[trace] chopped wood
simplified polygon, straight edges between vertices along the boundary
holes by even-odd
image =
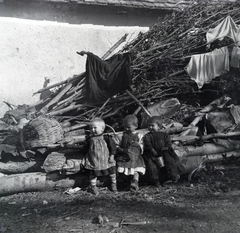
[[[1,178],[0,195],[7,195],[13,193],[25,191],[41,191],[61,185],[61,181],[68,187],[73,187],[73,180],[62,180],[59,176],[56,182],[49,180],[45,173],[52,173],[64,169],[70,174],[76,174],[84,161],[80,159],[69,159],[59,152],[65,150],[76,154],[81,150],[86,139],[86,131],[87,123],[94,117],[102,117],[112,132],[106,131],[106,134],[110,134],[115,140],[119,140],[123,133],[121,124],[124,117],[128,114],[135,114],[142,122],[144,113],[148,116],[155,115],[148,109],[159,101],[167,101],[171,103],[171,99],[175,99],[179,104],[169,104],[175,111],[165,108],[166,113],[160,116],[165,126],[177,122],[179,127],[172,127],[162,130],[170,134],[174,149],[185,165],[186,171],[190,173],[204,161],[210,162],[232,156],[239,156],[239,140],[234,140],[240,136],[239,124],[234,124],[223,132],[206,134],[205,126],[199,126],[207,114],[216,111],[221,111],[231,100],[235,105],[240,104],[238,96],[240,88],[239,70],[230,70],[199,90],[195,82],[190,79],[185,69],[192,55],[207,53],[226,45],[230,50],[234,44],[230,37],[213,43],[206,43],[206,32],[217,25],[229,15],[236,23],[240,22],[239,8],[240,2],[236,2],[217,6],[212,6],[203,1],[196,1],[199,2],[184,10],[167,15],[164,20],[153,25],[147,33],[139,33],[137,38],[124,46],[118,53],[123,53],[127,52],[131,54],[132,60],[130,65],[132,80],[131,92],[127,90],[103,101],[88,103],[86,97],[86,72],[82,73],[66,80],[41,89],[33,94],[36,94],[57,87],[50,98],[42,100],[31,106],[20,116],[8,113],[9,129],[24,116],[33,120],[40,114],[48,118],[53,118],[59,121],[64,136],[56,142],[47,143],[43,145],[37,144],[34,149],[52,152],[44,163],[44,173],[34,173],[28,174],[35,162],[16,163],[12,162],[4,163],[0,162],[0,172],[7,174],[26,172],[25,173]],[[2,151],[8,150],[13,156],[24,156],[24,148],[16,148],[12,149],[4,144],[1,148]],[[117,47],[127,39],[125,35],[102,56],[103,60],[110,56]],[[147,133],[147,124],[138,129],[139,133],[143,135]],[[6,135],[1,132],[1,139]],[[13,142],[10,137],[7,142]],[[19,140],[23,146],[24,141]]]
[[[221,107],[225,105],[230,99],[228,96],[222,96],[222,97],[213,101],[202,109],[197,113],[197,117],[190,123],[190,126],[196,126],[199,121],[202,120],[203,116],[210,112],[213,108]],[[188,130],[182,133],[182,136],[184,136],[188,134],[190,130],[189,128]]]
[[[193,146],[189,145],[185,146],[174,146],[174,150],[175,150],[179,157],[184,157],[199,156],[203,156],[213,154],[222,153],[231,151],[240,149],[234,145],[229,146],[227,147],[220,145],[219,145],[212,143],[205,143],[201,146]]]
[[[173,142],[174,141],[183,141],[187,143],[188,144],[192,144],[194,142],[201,140],[202,142],[210,139],[219,138],[227,139],[233,137],[240,136],[240,131],[238,131],[236,132],[218,133],[214,133],[206,135],[200,136],[188,135],[180,136],[176,136],[176,135],[171,138]]]
[[[64,87],[62,91],[56,96],[46,105],[40,110],[42,113],[46,113],[48,110],[48,108],[54,104],[56,104],[62,97],[72,86],[72,85],[70,82],[68,85]]]
[[[130,97],[134,99],[134,101],[138,102],[137,103],[144,111],[150,118],[151,116],[151,115],[148,111],[139,100],[135,99],[137,98],[133,96],[130,92],[131,91],[126,90],[126,92]]]
[[[23,192],[43,191],[52,190],[58,187],[70,188],[74,186],[75,180],[66,179],[60,179],[62,178],[56,175],[52,180],[51,177],[45,173],[35,172],[31,172],[33,173],[27,173],[11,175],[7,175],[2,177],[0,177],[0,184],[1,182],[0,191],[0,196],[2,196]]]
[[[10,161],[5,163],[1,162],[0,163],[0,173],[7,174],[15,174],[27,172],[32,172],[41,171],[40,165],[39,164],[38,166],[36,161],[33,161],[17,162]]]

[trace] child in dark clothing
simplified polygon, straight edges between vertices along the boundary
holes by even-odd
[[[111,188],[113,192],[117,192],[116,179],[116,163],[114,157],[116,154],[116,145],[111,137],[103,134],[105,127],[105,122],[100,118],[94,118],[90,123],[90,131],[91,133],[90,138],[86,139],[86,152],[87,150],[85,165],[85,169],[89,171],[90,175],[89,180],[90,178],[91,192],[96,195],[100,194],[97,187],[97,177],[101,176],[105,176],[109,175],[111,179]]]
[[[138,132],[136,132],[136,130],[138,126],[138,120],[136,116],[134,115],[129,115],[124,118],[123,122],[124,132],[119,144],[117,147],[117,158],[116,156],[117,163],[117,167],[118,173],[122,173],[127,176],[131,176],[131,181],[130,188],[133,190],[138,190],[139,188],[138,181],[139,183],[139,174],[145,174],[145,164],[142,155],[143,149],[142,138]]]
[[[170,138],[168,134],[160,131],[162,124],[160,118],[156,116],[152,116],[148,121],[148,126],[149,132],[145,135],[143,139],[144,143],[144,154],[143,154],[145,161],[148,175],[151,181],[155,186],[159,187],[161,182],[162,184],[165,179],[165,181],[170,179],[172,182],[176,182],[179,180],[180,176],[178,172],[178,165],[180,161],[176,153],[174,152]],[[165,171],[167,174],[159,174],[160,171]],[[159,183],[159,177],[162,180]],[[161,176],[165,175],[165,178],[161,177]]]

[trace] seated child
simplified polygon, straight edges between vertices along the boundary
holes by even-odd
[[[176,153],[174,152],[170,138],[168,134],[160,131],[162,124],[160,119],[157,115],[149,118],[148,122],[148,126],[149,132],[145,134],[143,139],[144,145],[144,154],[143,154],[147,168],[147,172],[151,182],[158,188],[163,181],[170,180],[174,182],[178,181],[180,177],[179,172],[180,161]],[[165,171],[167,174],[161,174],[160,176],[166,175],[166,177],[160,177],[159,176],[159,171]],[[159,177],[161,181],[159,181]]]
[[[111,137],[103,134],[105,127],[105,122],[100,118],[96,118],[90,121],[90,137],[86,139],[86,152],[87,150],[85,165],[85,169],[89,171],[90,177],[89,176],[90,182],[91,192],[96,195],[100,194],[97,187],[97,177],[101,176],[105,176],[109,175],[111,179],[111,188],[113,192],[117,192],[116,177],[116,163],[114,157],[116,154],[116,145]]]
[[[142,156],[143,146],[141,140],[140,134],[136,132],[136,130],[138,126],[138,120],[136,116],[134,115],[129,115],[124,118],[123,123],[124,130],[122,138],[120,141],[119,146],[117,146],[117,154],[116,158],[117,162],[117,169],[118,173],[122,173],[127,176],[131,177],[130,189],[135,190],[135,191],[139,189],[139,174],[145,174],[145,164]]]

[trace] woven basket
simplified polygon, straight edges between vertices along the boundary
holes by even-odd
[[[27,149],[39,147],[47,147],[63,139],[63,130],[60,124],[57,120],[41,116],[37,118],[32,120],[29,123],[23,127],[22,134],[22,142],[25,148]]]

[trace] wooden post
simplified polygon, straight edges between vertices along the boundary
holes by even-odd
[[[72,85],[70,82],[68,85],[64,87],[62,91],[61,90],[59,94],[58,92],[58,95],[54,97],[51,101],[40,110],[40,112],[45,113],[47,112],[49,107],[54,104],[58,102],[62,97],[72,86]]]
[[[103,60],[107,58],[118,46],[126,40],[128,34],[125,34],[122,38],[109,49],[102,57]]]
[[[41,89],[34,93],[32,94],[34,95],[40,93],[44,91],[55,87],[58,86],[69,83],[70,82],[78,78],[84,78],[85,76],[85,72],[82,73],[78,75],[73,76],[72,78],[68,78],[67,80],[63,81],[53,84]]]
[[[111,99],[111,97],[107,99],[98,111],[94,114],[93,119],[96,115],[97,116],[98,113],[102,111],[102,110],[107,104]]]
[[[151,115],[147,109],[143,106],[141,102],[136,99],[136,97],[134,97],[128,90],[124,91],[135,101],[136,101],[136,102],[143,110],[150,118],[151,116]]]

